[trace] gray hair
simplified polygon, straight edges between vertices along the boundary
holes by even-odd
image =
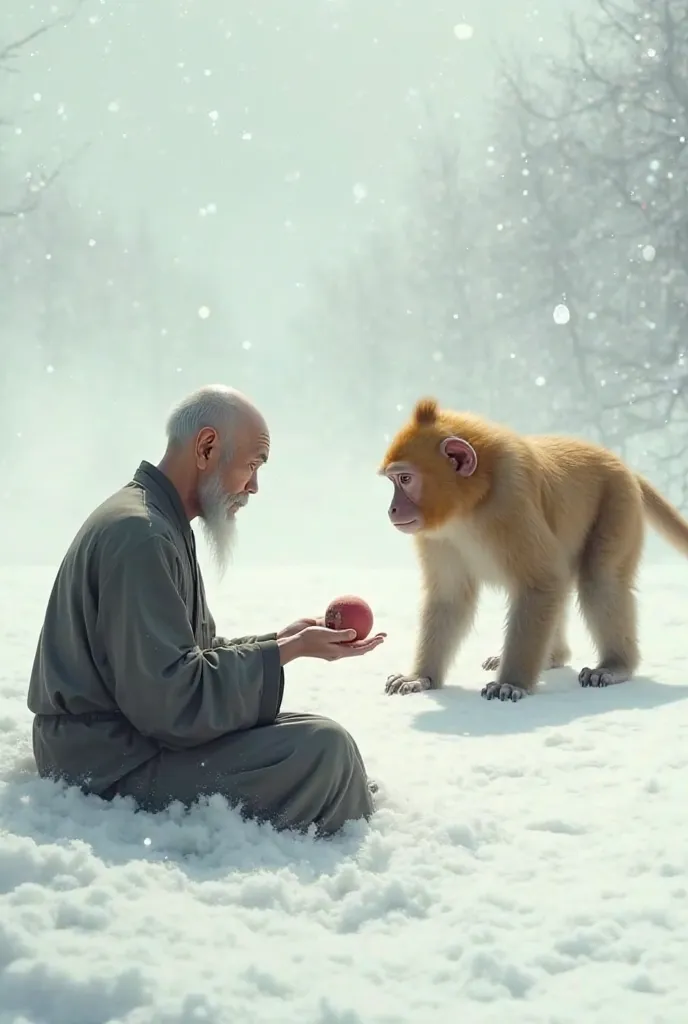
[[[173,408],[168,417],[166,425],[166,431],[169,447],[182,446],[194,439],[203,428],[211,427],[216,430],[221,439],[223,448],[228,455],[233,432],[241,420],[246,414],[250,404],[245,396],[233,389],[222,385],[208,385],[198,389],[186,397]]]

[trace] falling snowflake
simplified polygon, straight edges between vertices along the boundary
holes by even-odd
[[[656,253],[655,247],[650,244],[648,244],[643,247],[642,252],[643,257],[647,262],[651,262],[655,259]]]
[[[538,376],[535,380],[535,382],[536,386],[541,387],[545,385],[546,383],[546,378],[542,376]]]
[[[210,309],[206,306],[201,306],[198,311],[199,318],[203,319],[207,319],[210,315]]]
[[[360,183],[356,183],[352,189],[355,202],[361,202],[367,197],[368,193],[368,189],[364,184]]]
[[[564,325],[568,323],[570,319],[570,312],[568,308],[565,304],[558,304],[553,311],[553,318],[556,324],[560,325]]]
[[[474,34],[474,30],[472,26],[466,23],[459,23],[454,26],[453,32],[457,40],[462,41],[470,40]]]

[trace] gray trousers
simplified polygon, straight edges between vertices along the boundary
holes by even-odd
[[[273,724],[227,735],[198,747],[175,751],[166,749],[122,779],[112,795],[131,796],[142,809],[158,812],[174,800],[188,806],[204,795],[221,794],[233,805],[241,804],[244,815],[263,821],[270,821],[275,828],[305,830],[313,823],[321,835],[335,834],[348,820],[369,818],[375,808],[362,757],[354,740],[346,730],[334,721],[316,715],[281,713]]]

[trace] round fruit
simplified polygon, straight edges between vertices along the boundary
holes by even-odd
[[[354,595],[345,595],[332,600],[327,608],[325,615],[325,624],[328,628],[337,629],[355,629],[358,640],[366,639],[373,627],[373,614],[369,605],[361,598]]]

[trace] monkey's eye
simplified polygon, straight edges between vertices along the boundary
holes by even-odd
[[[399,483],[403,486],[410,484],[412,479],[411,475],[407,473],[403,473],[405,474],[400,474],[399,479]]]

